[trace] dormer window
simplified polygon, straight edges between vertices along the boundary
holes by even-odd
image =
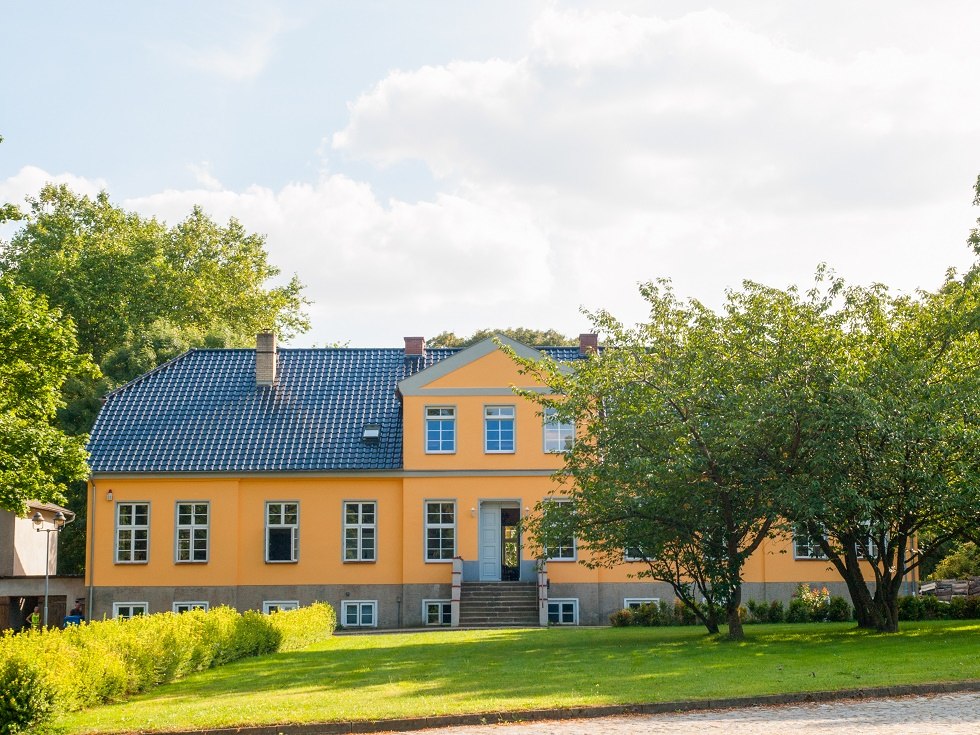
[[[362,441],[366,444],[378,444],[380,441],[381,423],[370,422],[364,424],[362,432]]]

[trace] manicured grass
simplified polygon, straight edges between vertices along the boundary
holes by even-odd
[[[583,705],[700,699],[980,678],[980,621],[903,622],[900,635],[880,635],[859,631],[849,624],[747,626],[745,642],[735,643],[705,635],[700,628],[579,628],[433,632],[336,637],[303,650],[243,661],[190,677],[124,703],[105,706],[64,717],[60,723],[70,733],[141,731],[273,723],[371,719]]]

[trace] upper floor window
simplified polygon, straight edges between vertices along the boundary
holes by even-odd
[[[549,453],[558,453],[568,451],[573,447],[575,431],[574,423],[559,421],[557,409],[553,407],[546,407],[543,412],[544,420],[544,452]]]
[[[298,560],[299,540],[298,502],[266,502],[266,562],[294,562]]]
[[[427,453],[454,453],[456,448],[456,411],[454,407],[425,407],[425,445]]]
[[[455,555],[455,501],[427,501],[425,505],[425,561],[451,561]]]
[[[570,534],[555,538],[553,543],[547,545],[545,552],[548,560],[553,561],[576,561],[576,545],[574,536]],[[571,508],[571,501],[567,500],[550,499],[546,502],[555,504],[555,512],[560,508],[562,512],[567,514]]]
[[[804,525],[800,524],[794,528],[793,539],[794,559],[826,559],[819,545],[819,537],[810,535]]]
[[[376,502],[344,502],[344,561],[376,561]]]
[[[120,563],[146,563],[148,559],[149,503],[119,502],[116,507],[115,554],[115,562]]]
[[[515,449],[515,406],[486,406],[485,411],[485,452],[490,453],[513,453]]]
[[[209,550],[209,506],[208,502],[194,503],[188,503],[178,502],[176,508],[176,562],[207,562]]]

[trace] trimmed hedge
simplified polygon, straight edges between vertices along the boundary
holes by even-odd
[[[319,602],[308,607],[265,615],[249,610],[242,614],[229,607],[190,611],[182,614],[163,613],[123,620],[105,620],[62,629],[32,630],[21,633],[5,632],[0,640],[0,735],[14,735],[41,730],[55,711],[71,711],[115,700],[186,675],[248,656],[298,649],[331,636],[337,624],[333,607]]]

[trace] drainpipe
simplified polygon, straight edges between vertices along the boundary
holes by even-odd
[[[94,534],[96,507],[96,483],[92,479],[91,486],[91,490],[88,500],[90,509],[86,532],[86,542],[88,549],[88,562],[86,572],[89,583],[87,592],[88,602],[86,619],[91,621],[94,609]]]
[[[452,567],[451,598],[451,627],[459,627],[460,611],[460,604],[462,577],[462,567],[463,561],[462,557],[458,556],[453,559]]]

